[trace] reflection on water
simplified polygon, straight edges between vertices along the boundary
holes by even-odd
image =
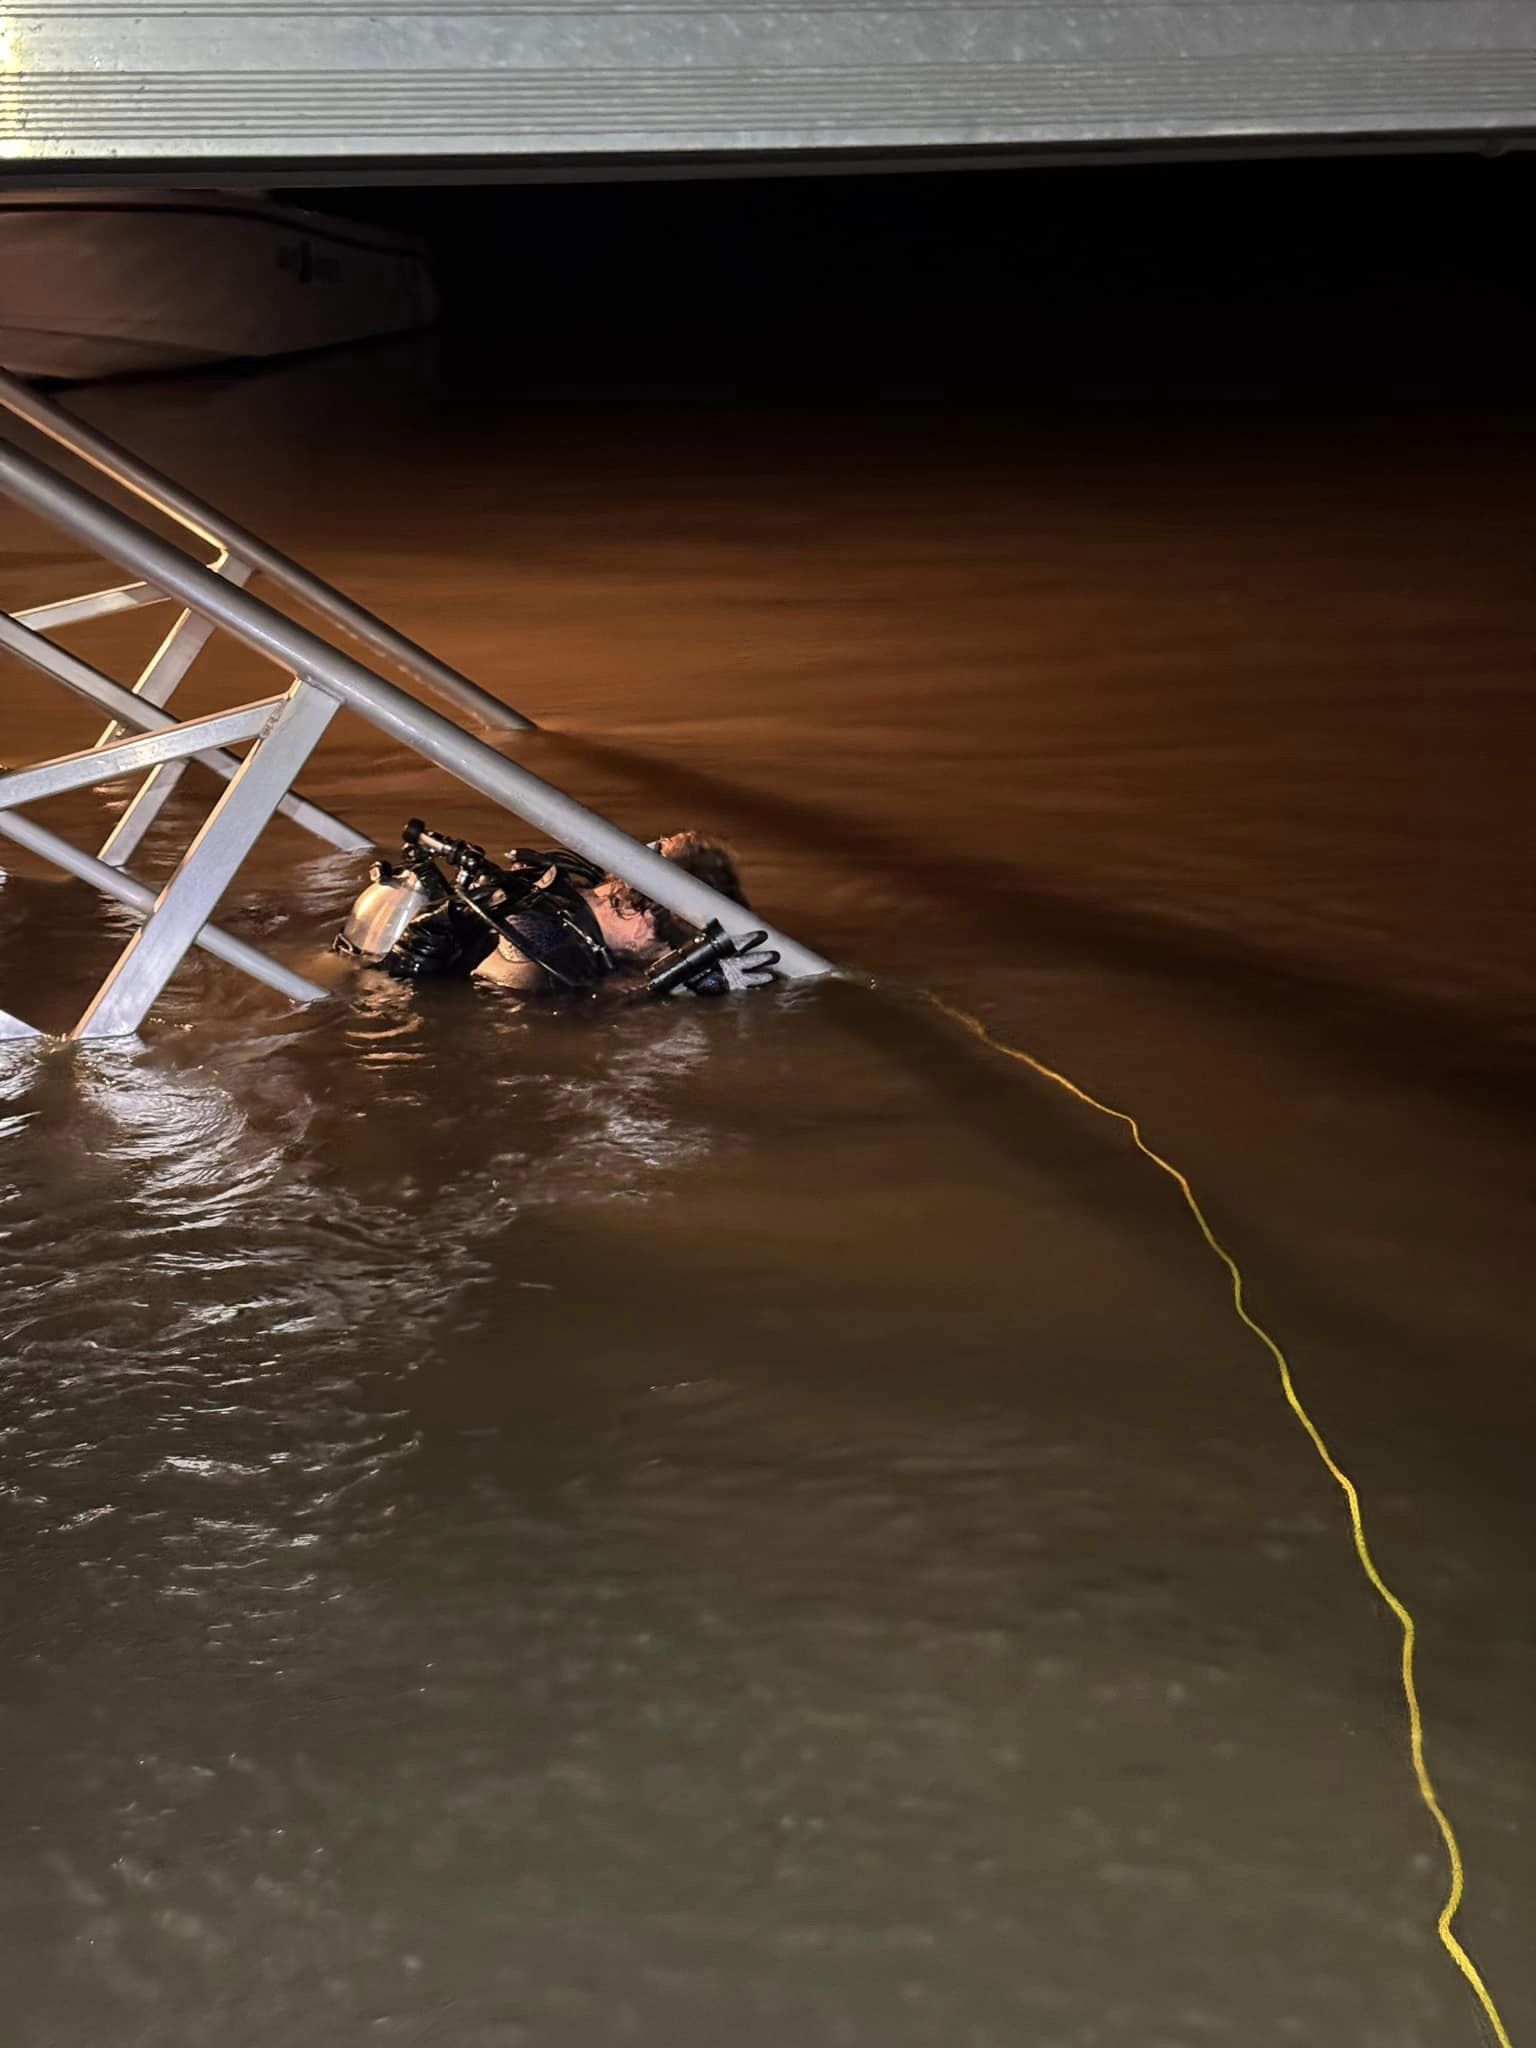
[[[333,1005],[293,1014],[205,959],[179,975],[138,1046],[7,1050],[2,1064],[7,1747],[0,1891],[13,1932],[0,1980],[23,2042],[567,2044],[1354,2042],[1396,2048],[1477,2038],[1432,1939],[1440,1875],[1404,1760],[1391,1642],[1352,1570],[1339,1513],[1175,1204],[1110,1132],[1005,1069],[901,992],[931,982],[1145,1118],[1196,1177],[1374,1508],[1383,1562],[1419,1606],[1434,1759],[1474,1872],[1466,1931],[1513,2017],[1527,2000],[1530,1638],[1528,1231],[1529,880],[1489,825],[1522,760],[1529,593],[1499,511],[1513,480],[1497,444],[1414,450],[1435,492],[1405,497],[1402,447],[1184,447],[1179,477],[1151,450],[1021,451],[781,424],[512,427],[492,447],[424,404],[409,431],[409,504],[368,463],[394,393],[387,355],[364,380],[315,364],[262,381],[98,395],[92,406],[189,464],[238,457],[249,516],[552,724],[521,756],[635,827],[724,829],[767,911],[880,981],[602,1016],[357,976],[323,951],[357,876],[285,830],[244,871],[220,919],[336,988]],[[0,889],[5,1002],[42,1023],[76,1013],[120,941],[118,913],[19,858]],[[496,847],[515,830],[338,722],[311,789],[385,838],[413,811]],[[320,392],[356,467],[296,502],[274,422],[288,389]],[[17,682],[0,745],[10,759],[90,737]],[[160,873],[196,816],[189,780],[144,868]],[[251,678],[227,655],[192,688],[211,700]],[[85,795],[52,808],[84,844],[100,815]],[[82,576],[28,535],[28,578]],[[88,648],[127,663],[130,626],[106,621]]]

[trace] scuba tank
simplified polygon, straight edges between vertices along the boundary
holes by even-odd
[[[377,963],[391,954],[410,926],[422,915],[439,910],[448,896],[434,867],[401,867],[383,859],[372,864],[369,883],[354,901],[346,922],[334,943],[334,950]]]

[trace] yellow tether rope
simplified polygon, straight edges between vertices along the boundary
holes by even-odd
[[[1246,1309],[1242,1274],[1234,1258],[1215,1235],[1184,1173],[1146,1143],[1135,1117],[1105,1103],[1035,1057],[996,1038],[979,1019],[923,989],[923,998],[999,1054],[1027,1067],[1097,1113],[1125,1125],[1136,1148],[1176,1184],[1205,1241],[1229,1274],[1235,1313],[1275,1360],[1284,1397],[1346,1501],[1356,1553],[1368,1581],[1401,1626],[1401,1682],[1407,1713],[1411,1762],[1419,1793],[1444,1842],[1449,1872],[1449,1887],[1437,1921],[1439,1939],[1475,1995],[1500,2048],[1512,2048],[1510,2036],[1482,1976],[1454,1932],[1453,1923],[1465,1890],[1464,1864],[1458,1839],[1434,1786],[1425,1761],[1423,1724],[1415,1673],[1416,1624],[1408,1608],[1384,1580],[1367,1543],[1358,1488],[1333,1457],[1322,1434],[1298,1394],[1288,1360],[1278,1343]]]

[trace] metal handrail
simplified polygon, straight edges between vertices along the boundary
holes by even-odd
[[[377,727],[527,822],[641,889],[647,896],[697,927],[717,919],[726,931],[738,935],[763,928],[763,920],[400,689],[274,608],[189,558],[176,547],[30,455],[0,443],[0,489],[119,565],[152,582],[289,672],[347,705]],[[823,957],[770,927],[767,942],[779,952],[785,973],[810,977],[834,971]]]
[[[487,728],[503,731],[530,729],[534,722],[437,658],[292,559],[186,489],[104,433],[67,412],[11,374],[0,369],[0,405],[214,549],[228,552],[271,579],[288,595]]]

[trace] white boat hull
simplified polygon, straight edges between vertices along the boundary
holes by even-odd
[[[47,192],[0,197],[0,365],[22,375],[73,380],[178,368],[231,359],[279,356],[422,327],[437,315],[436,296],[422,246],[410,236],[235,194]]]

